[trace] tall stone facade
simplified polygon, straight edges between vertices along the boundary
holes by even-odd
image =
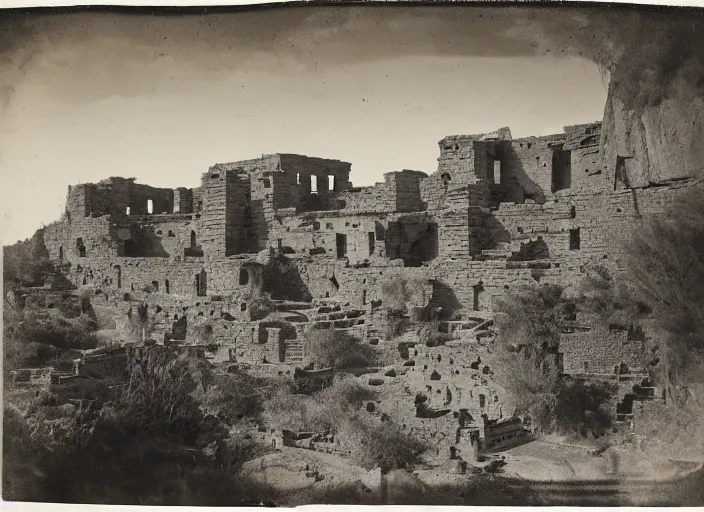
[[[215,165],[202,175],[200,188],[160,189],[134,183],[134,179],[117,178],[69,187],[64,216],[43,230],[46,249],[74,285],[92,287],[127,319],[136,299],[148,303],[156,340],[205,343],[216,347],[217,359],[251,365],[254,371],[289,377],[304,362],[304,331],[311,327],[346,330],[375,345],[385,338],[383,286],[398,275],[424,284],[418,307],[432,310],[435,322],[455,337],[451,346],[418,348],[395,370],[369,380],[424,396],[429,407],[455,411],[444,419],[413,416],[413,395],[401,409],[396,398],[369,408],[394,417],[409,428],[434,436],[430,423],[449,422],[444,444],[452,445],[457,418],[500,420],[509,414],[506,399],[481,362],[487,351],[481,325],[490,317],[497,300],[518,286],[548,283],[575,287],[593,266],[607,267],[612,273],[620,273],[620,241],[645,216],[660,213],[677,204],[679,195],[700,183],[694,176],[660,183],[644,182],[630,164],[606,145],[600,122],[566,127],[563,134],[513,139],[507,127],[488,134],[447,136],[439,143],[438,169],[431,174],[410,170],[386,173],[382,182],[366,187],[352,187],[349,162],[287,154],[266,155],[256,159]],[[639,373],[644,365],[641,356],[650,346],[636,335],[607,331],[565,335],[561,358],[566,374]]]

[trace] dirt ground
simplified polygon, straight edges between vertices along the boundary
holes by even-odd
[[[598,456],[591,455],[587,450],[536,440],[501,453],[506,459],[505,475],[538,481],[591,480],[618,478],[657,480],[666,480],[682,476],[688,471],[672,461],[654,459],[638,449],[623,447],[610,448]]]
[[[280,451],[260,457],[244,464],[242,474],[254,482],[270,487],[274,492],[281,493],[278,505],[293,506],[316,502],[316,496],[344,493],[348,495],[342,500],[354,503],[362,503],[372,498],[370,488],[377,479],[373,473],[353,464],[338,456],[304,449],[285,447]]]

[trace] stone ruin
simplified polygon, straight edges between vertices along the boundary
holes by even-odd
[[[664,211],[684,191],[700,182],[692,178],[634,188],[629,176],[629,154],[606,159],[599,122],[566,127],[562,134],[514,139],[507,127],[488,134],[447,136],[439,142],[438,170],[430,174],[409,169],[385,173],[384,181],[368,187],[353,187],[349,162],[289,154],[272,154],[249,160],[214,165],[202,174],[200,187],[168,189],[137,184],[133,178],[112,177],[97,183],[70,186],[62,219],[44,228],[44,241],[50,256],[73,286],[100,289],[102,305],[119,309],[118,329],[139,304],[147,304],[151,321],[149,336],[158,343],[206,345],[211,361],[239,365],[254,373],[290,379],[305,362],[305,333],[310,327],[345,330],[374,345],[384,344],[387,313],[383,300],[382,285],[397,276],[422,282],[424,288],[415,309],[429,311],[438,330],[453,340],[437,348],[420,345],[371,377],[362,376],[371,387],[388,389],[388,400],[366,406],[369,414],[395,416],[400,425],[433,438],[440,452],[459,445],[467,425],[509,420],[512,415],[504,392],[493,383],[490,369],[480,362],[491,338],[490,323],[495,302],[517,286],[549,283],[575,287],[591,267],[602,266],[614,273],[621,272],[618,241],[643,216]],[[643,378],[640,357],[648,340],[607,329],[602,333],[566,333],[561,356],[565,373],[579,375],[614,373]],[[430,418],[418,417],[418,396],[436,414]],[[418,342],[410,330],[397,341]],[[412,397],[404,403],[394,398],[402,395]]]

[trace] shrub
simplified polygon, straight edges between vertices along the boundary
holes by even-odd
[[[418,278],[407,278],[400,275],[396,275],[386,280],[382,286],[382,304],[392,312],[403,314],[407,312],[410,305],[425,305],[426,301],[426,289],[425,280]]]
[[[511,395],[518,406],[516,412],[528,414],[538,429],[546,432],[557,431],[582,435],[592,434],[599,435],[610,423],[610,417],[605,408],[611,397],[612,390],[596,385],[577,383],[560,378],[558,359],[559,336],[565,323],[574,318],[576,305],[572,300],[565,298],[561,287],[550,285],[517,290],[500,303],[502,315],[497,320],[499,328],[493,356],[495,360],[493,366],[498,383]]]
[[[294,431],[314,431],[319,432],[332,430],[335,421],[339,419],[330,415],[326,409],[326,404],[322,404],[313,397],[300,394],[291,394],[288,390],[281,388],[264,404],[264,417],[266,424],[281,429],[286,429]]]
[[[154,330],[155,318],[150,313],[148,303],[142,302],[130,307],[127,314],[128,320],[125,326],[125,335],[129,341],[146,341]]]
[[[558,386],[554,416],[555,430],[561,433],[577,434],[583,437],[592,436],[596,438],[602,436],[612,424],[613,404],[611,400],[618,390],[618,386],[612,383],[604,382],[585,383],[567,378],[562,378]]]
[[[372,365],[376,362],[376,352],[371,346],[363,344],[359,339],[344,331],[315,329],[309,331],[306,336],[306,359],[318,368],[331,367],[340,369],[358,367],[364,367]]]
[[[185,442],[194,443],[202,416],[195,393],[200,388],[207,386],[207,376],[203,374],[203,369],[196,361],[180,356],[174,351],[164,347],[154,347],[145,351],[142,358],[129,360],[129,381],[116,401],[103,409],[101,418],[104,423],[111,425],[123,435],[129,436],[137,434],[175,436]]]
[[[250,320],[255,321],[262,320],[270,314],[276,311],[276,307],[274,303],[267,294],[263,296],[253,297],[246,299],[248,305]]]
[[[393,339],[402,335],[409,329],[410,325],[410,320],[406,318],[389,315],[386,323],[385,330],[385,335],[386,339]]]
[[[420,342],[429,347],[433,347],[440,346],[453,339],[453,334],[438,332],[437,327],[437,323],[429,323],[423,325],[417,332]]]
[[[379,466],[384,474],[393,470],[411,468],[420,461],[420,455],[428,449],[425,443],[406,433],[402,432],[398,426],[390,422],[373,423],[356,418],[348,423],[343,436],[350,440],[353,456],[356,462],[367,469],[372,469]]]
[[[267,424],[294,431],[339,432],[350,419],[357,415],[364,402],[376,399],[377,393],[360,384],[352,377],[336,379],[331,386],[312,396],[291,393],[288,388],[280,388],[271,399],[264,403],[264,416]]]
[[[263,401],[256,389],[267,385],[268,381],[253,377],[245,373],[229,373],[215,376],[213,382],[206,393],[204,405],[212,412],[225,419],[228,423],[232,424],[246,417],[253,418],[258,418],[263,409]]]
[[[98,343],[94,333],[97,329],[97,323],[86,315],[82,315],[76,318],[67,319],[49,310],[30,309],[24,312],[20,320],[13,327],[13,333],[17,341],[27,343],[34,343],[50,345],[60,349],[88,349],[97,347]]]
[[[192,327],[191,331],[189,336],[195,344],[207,345],[211,343],[213,339],[214,330],[212,321],[205,321],[207,322],[200,323]]]
[[[704,290],[701,285],[704,280],[704,199],[699,188],[686,193],[671,211],[664,215],[646,219],[624,246],[626,273],[630,285],[638,298],[653,310],[653,323],[663,340],[660,347],[661,362],[658,366],[658,381],[665,389],[671,404],[685,400],[689,393],[686,389],[689,384],[698,382],[704,363]]]
[[[3,278],[5,290],[10,290],[24,286],[41,286],[44,282],[44,273],[52,270],[53,266],[49,259],[49,255],[43,241],[44,230],[39,228],[30,239],[8,246],[3,247]]]

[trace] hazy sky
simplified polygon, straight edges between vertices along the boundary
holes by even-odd
[[[183,17],[140,14],[75,13],[49,16],[24,16],[0,22],[0,34],[5,28],[4,53],[0,65],[0,171],[2,178],[2,242],[6,244],[31,236],[35,229],[60,218],[68,184],[92,182],[111,176],[136,177],[138,182],[164,187],[199,186],[201,173],[214,163],[253,158],[267,153],[286,152],[351,161],[353,183],[365,186],[381,180],[384,172],[405,169],[435,171],[439,139],[449,134],[485,132],[508,125],[515,137],[561,132],[563,126],[601,119],[607,92],[597,66],[574,51],[545,43],[543,32],[563,26],[564,11],[541,11],[548,21],[535,25],[535,9],[444,8],[440,9],[311,7]],[[569,13],[571,23],[579,22],[581,14]]]

